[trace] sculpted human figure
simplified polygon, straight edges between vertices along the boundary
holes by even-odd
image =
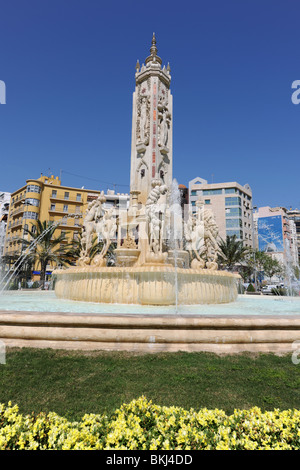
[[[162,147],[167,147],[168,141],[168,135],[170,120],[170,115],[166,106],[161,111],[159,115],[160,119],[158,128],[159,132],[159,145]]]
[[[90,202],[87,208],[86,213],[83,224],[83,229],[81,241],[81,249],[79,263],[80,265],[85,264],[90,264],[89,253],[92,246],[93,236],[96,229],[96,225],[98,221],[103,215],[103,210],[102,205],[105,200],[104,193],[103,190],[99,197],[95,200]]]
[[[204,222],[205,232],[204,239],[206,263],[206,268],[215,270],[218,269],[217,258],[219,249],[217,241],[218,232],[218,228],[213,215],[212,211],[208,209],[204,209]]]
[[[204,207],[203,201],[197,201],[197,212],[195,216],[191,213],[185,227],[186,247],[190,254],[194,258],[191,263],[191,268],[204,268],[205,266],[209,269],[215,270],[218,269],[217,261],[218,251],[218,244],[216,240],[218,235],[218,229],[212,211]]]
[[[93,258],[92,263],[94,265],[102,266],[106,264],[104,259],[107,253],[112,241],[116,235],[117,225],[113,207],[109,209],[109,210],[105,212],[102,218],[96,224],[96,232],[98,236],[98,240],[103,239],[103,246],[101,252]]]
[[[157,254],[162,251],[163,227],[163,216],[162,207],[157,203],[161,196],[167,193],[167,185],[162,185],[160,181],[153,183],[153,188],[150,193],[147,200],[146,205],[146,213],[148,221],[148,235],[150,251],[151,251]]]
[[[143,97],[142,100],[141,105],[140,124],[140,138],[141,142],[144,142],[145,138],[146,129],[147,119],[147,101],[145,97]]]

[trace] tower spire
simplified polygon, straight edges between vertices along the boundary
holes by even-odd
[[[156,56],[157,55],[157,51],[156,42],[155,34],[153,31],[152,44],[152,45],[150,49],[150,52],[152,56]]]
[[[150,56],[147,57],[145,61],[146,64],[150,63],[149,62],[162,64],[162,61],[160,57],[158,56],[157,55],[157,50],[155,33],[153,32],[152,40],[152,44],[150,50]]]

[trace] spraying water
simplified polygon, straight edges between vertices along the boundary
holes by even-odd
[[[180,192],[178,186],[177,180],[173,179],[169,195],[170,221],[169,239],[168,242],[169,247],[172,251],[174,256],[175,278],[175,301],[176,313],[178,313],[178,274],[177,270],[178,266],[178,250],[182,249],[183,232],[182,227],[182,218],[181,199]]]
[[[22,265],[28,257],[35,249],[37,245],[49,231],[53,230],[54,226],[55,228],[62,222],[60,220],[54,224],[49,225],[37,238],[32,241],[28,247],[26,252],[21,254],[17,260],[0,281],[0,293],[2,293],[7,287],[18,270]]]

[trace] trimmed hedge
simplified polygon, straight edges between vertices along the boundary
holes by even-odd
[[[166,449],[201,450],[266,450],[272,449],[287,450],[300,450],[300,410],[292,410],[263,412],[257,407],[246,410],[235,410],[232,415],[227,415],[221,409],[209,410],[204,408],[199,411],[192,409],[188,410],[178,407],[169,407],[155,405],[143,396],[117,409],[109,419],[106,415],[87,414],[80,421],[70,422],[54,413],[22,416],[19,412],[18,406],[0,404],[0,450],[85,450],[89,449],[106,450],[110,449],[127,450],[131,449],[144,450]]]

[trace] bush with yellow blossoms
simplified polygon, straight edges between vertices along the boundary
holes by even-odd
[[[90,449],[101,450],[217,450],[296,450],[300,449],[300,410],[277,410],[263,412],[257,407],[246,410],[235,410],[231,416],[220,410],[196,409],[186,410],[180,407],[155,405],[144,397],[124,404],[108,418],[106,415],[86,414],[81,420],[72,422],[54,413],[43,413],[23,416],[19,411],[18,406],[0,404],[0,450],[86,450]]]

